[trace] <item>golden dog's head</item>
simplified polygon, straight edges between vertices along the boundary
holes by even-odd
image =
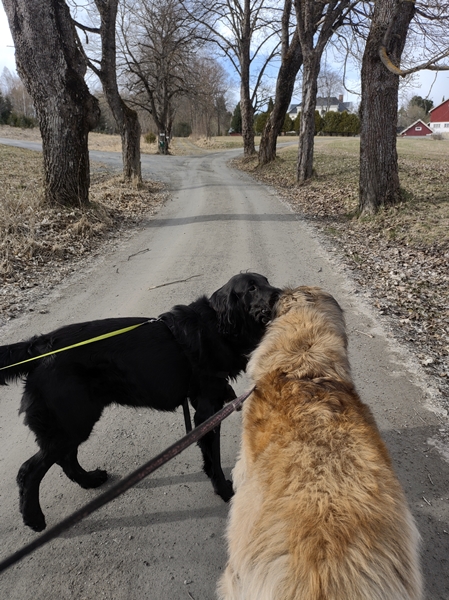
[[[252,355],[247,370],[251,377],[256,381],[268,373],[277,370],[290,377],[313,379],[319,377],[330,377],[351,382],[350,369],[347,356],[347,338],[343,311],[334,297],[317,287],[300,286],[296,288],[285,288],[279,298],[274,311],[276,316],[269,326],[261,343]]]

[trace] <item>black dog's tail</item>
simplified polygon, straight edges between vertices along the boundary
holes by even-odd
[[[20,378],[25,376],[36,366],[39,361],[34,360],[27,362],[23,362],[40,354],[39,350],[29,341],[26,341],[0,347],[0,385],[5,385],[9,382],[18,380]]]

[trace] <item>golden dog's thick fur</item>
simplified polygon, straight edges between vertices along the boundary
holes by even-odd
[[[347,355],[347,344],[343,314],[335,299],[318,288],[301,287],[284,291],[278,303],[277,315],[250,361],[248,371],[256,383],[256,390],[244,404],[242,448],[234,472],[235,495],[232,501],[228,531],[229,561],[218,586],[218,597],[223,600],[417,600],[423,597],[418,555],[419,536],[401,487],[393,471],[390,459],[369,408],[361,402],[353,386]]]

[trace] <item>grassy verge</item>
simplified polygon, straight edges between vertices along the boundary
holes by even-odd
[[[234,161],[237,166],[276,188],[285,198],[293,210],[318,227],[331,244],[338,247],[359,288],[370,293],[374,304],[381,314],[392,317],[391,323],[399,337],[406,341],[425,369],[437,378],[439,388],[445,394],[449,389],[449,179],[447,167],[449,163],[449,142],[445,140],[398,140],[399,165],[401,185],[404,191],[404,203],[368,218],[357,218],[358,193],[359,139],[337,138],[316,138],[315,155],[316,177],[306,185],[297,188],[295,181],[297,150],[292,148],[280,149],[276,162],[261,169],[257,165],[257,159]]]
[[[119,135],[112,135],[94,132],[90,132],[88,140],[90,150],[95,150],[113,152],[122,152],[121,139]],[[23,129],[16,127],[12,127],[8,125],[0,125],[0,138],[41,142],[41,137],[39,128]],[[156,143],[147,143],[143,134],[140,143],[142,153],[153,154],[157,154],[157,147]]]
[[[74,271],[79,260],[90,255],[107,239],[113,238],[120,230],[137,225],[142,218],[157,211],[166,198],[162,185],[147,181],[137,189],[123,182],[121,178],[99,165],[92,165],[90,199],[90,205],[84,208],[48,207],[43,202],[42,158],[39,153],[12,147],[0,145],[0,187],[2,194],[0,205],[0,315],[3,320],[14,317],[23,310],[28,290],[35,288],[49,288]]]
[[[209,138],[203,137],[195,139],[192,138],[192,140],[198,147],[206,149],[224,149],[234,149],[243,147],[243,140],[242,136],[213,136]],[[260,136],[255,136],[255,145],[258,145],[260,142]]]

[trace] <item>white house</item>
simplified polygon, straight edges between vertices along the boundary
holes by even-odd
[[[353,104],[352,102],[343,102],[343,95],[339,95],[339,97],[317,97],[316,110],[319,111],[322,116],[327,112],[331,111],[336,112],[342,112],[346,111],[350,112],[352,110]],[[297,104],[293,104],[289,107],[288,112],[289,116],[294,120],[301,111],[301,103]]]

